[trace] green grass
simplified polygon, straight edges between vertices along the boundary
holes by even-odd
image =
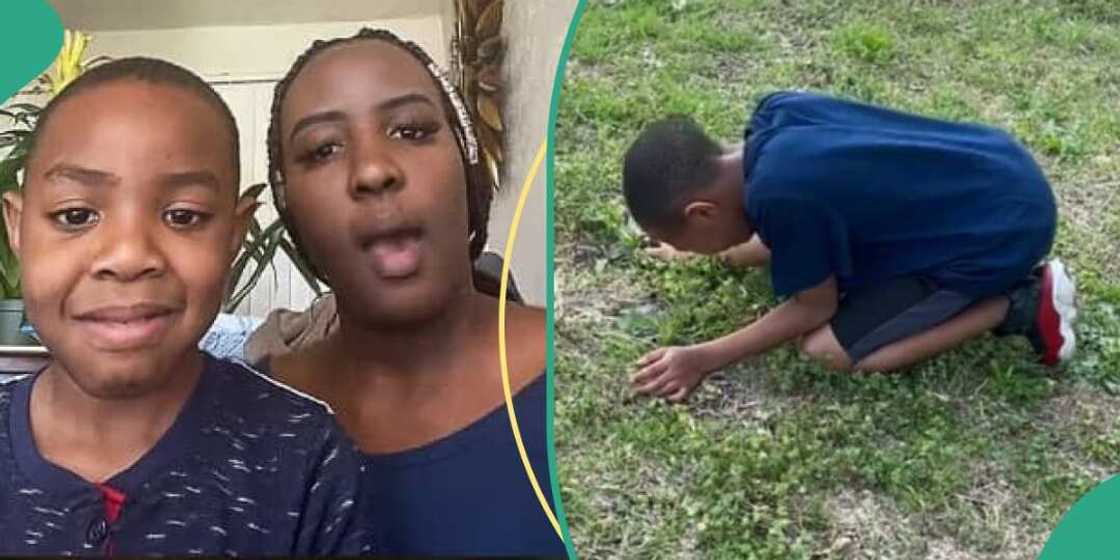
[[[556,446],[562,494],[576,548],[586,558],[1033,558],[1065,509],[1097,482],[1120,468],[1120,163],[1120,6],[1108,0],[828,1],[733,0],[691,1],[616,0],[589,3],[578,30],[562,93],[556,130],[557,330]],[[1024,342],[984,338],[900,376],[829,375],[787,347],[712,376],[684,407],[633,398],[625,381],[636,358],[655,346],[707,340],[745,323],[775,304],[765,271],[730,271],[709,262],[667,264],[644,257],[620,197],[620,157],[643,124],[671,113],[690,113],[722,139],[737,140],[755,102],[768,91],[787,88],[814,89],[948,119],[983,121],[1010,130],[1035,153],[1059,194],[1061,219],[1055,251],[1072,267],[1081,289],[1081,354],[1060,373],[1035,365]]]

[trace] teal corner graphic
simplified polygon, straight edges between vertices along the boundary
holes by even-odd
[[[555,238],[554,203],[556,188],[554,176],[555,131],[560,99],[567,63],[578,26],[588,0],[579,0],[566,32],[565,39],[557,64],[551,95],[548,125],[547,142],[548,151],[545,163],[546,183],[546,266],[547,298],[546,303],[547,325],[547,371],[549,378],[546,396],[546,423],[548,458],[554,507],[562,532],[569,558],[578,558],[572,541],[562,500],[556,456],[554,427],[555,399],[554,389],[555,381],[555,327],[554,304]]]
[[[1062,560],[1073,559],[1080,560],[1109,559],[1120,558],[1120,532],[1118,524],[1120,520],[1120,476],[1115,476],[1098,485],[1075,503],[1059,522],[1042,551],[1039,560]]]
[[[0,69],[0,100],[6,100],[48,68],[60,50],[63,42],[63,29],[59,16],[45,0],[20,0],[5,3],[5,20],[8,24],[0,35],[0,52],[5,53]]]

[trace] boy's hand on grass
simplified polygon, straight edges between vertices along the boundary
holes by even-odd
[[[679,250],[666,243],[661,242],[643,249],[644,253],[655,258],[666,261],[676,261],[697,258],[701,256],[700,254]]]
[[[686,400],[711,370],[702,351],[696,346],[666,347],[657,349],[640,358],[636,364],[639,370],[629,379],[636,393],[660,397],[672,402],[681,402]]]

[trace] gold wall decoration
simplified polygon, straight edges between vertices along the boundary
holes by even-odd
[[[505,124],[502,114],[505,86],[502,69],[506,43],[502,33],[502,20],[503,0],[457,0],[458,23],[451,51],[456,64],[458,84],[469,112],[475,124],[480,148],[480,159],[487,168],[496,186],[500,185],[500,175],[504,157],[504,134]]]

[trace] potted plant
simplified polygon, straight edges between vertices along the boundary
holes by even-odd
[[[304,280],[317,296],[322,295],[323,291],[310,266],[288,238],[282,221],[278,218],[267,226],[263,226],[255,216],[251,220],[241,252],[233,263],[223,309],[224,313],[232,313],[252,291],[259,281],[267,268],[272,268],[275,275],[275,267],[273,262],[278,250],[283,251],[299,272]],[[242,196],[257,200],[267,185],[264,183],[258,183],[246,189]]]
[[[21,297],[19,263],[9,244],[2,214],[0,214],[0,299],[0,345],[10,346],[34,344],[34,340],[23,335],[19,330],[23,320],[23,303]],[[19,104],[0,111],[1,115],[11,120],[14,124],[11,128],[0,133],[0,149],[7,149],[8,153],[0,163],[0,194],[18,188],[18,178],[26,157],[27,145],[39,108],[31,104]]]
[[[0,153],[4,153],[0,163],[0,194],[20,188],[22,174],[27,154],[27,149],[41,106],[33,103],[17,103],[0,110],[0,116],[8,121],[6,129],[0,131]],[[20,328],[24,321],[23,303],[21,297],[19,263],[9,245],[6,229],[0,214],[0,299],[0,345],[37,345],[36,341],[22,332]],[[61,51],[49,70],[38,77],[38,82],[48,97],[55,95],[92,64],[99,62],[103,57],[87,61],[81,60],[91,37],[81,32],[66,29]]]

